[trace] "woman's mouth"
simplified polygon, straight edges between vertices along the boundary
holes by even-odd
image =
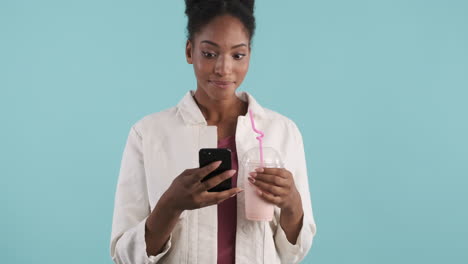
[[[209,83],[210,83],[216,87],[224,89],[230,88],[229,87],[234,84],[234,82],[230,81],[218,81],[210,80]]]

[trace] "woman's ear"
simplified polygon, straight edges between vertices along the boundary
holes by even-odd
[[[192,56],[193,48],[190,40],[187,40],[185,53],[186,57],[187,63],[192,64]]]

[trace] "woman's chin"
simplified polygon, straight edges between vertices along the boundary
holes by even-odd
[[[231,98],[235,96],[235,92],[236,90],[234,87],[225,89],[223,88],[209,87],[211,88],[207,89],[206,94],[213,100],[226,100]]]

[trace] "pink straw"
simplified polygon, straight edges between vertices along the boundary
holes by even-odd
[[[256,133],[261,134],[256,138],[259,142],[259,149],[260,157],[261,167],[264,167],[263,152],[263,144],[262,140],[264,136],[264,133],[261,131],[257,129],[256,129],[253,117],[253,113],[252,110],[249,109],[249,114],[252,126],[252,128]]]

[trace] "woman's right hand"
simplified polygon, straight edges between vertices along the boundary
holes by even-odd
[[[235,174],[235,170],[226,171],[207,180],[201,183],[202,179],[217,168],[222,162],[218,161],[201,168],[187,169],[174,179],[170,186],[163,195],[156,205],[154,209],[147,219],[145,225],[145,239],[147,247],[147,254],[154,256],[162,252],[163,245],[167,242],[174,227],[176,225],[180,215],[185,210],[191,210],[217,204],[233,196],[242,191],[240,188],[232,188],[228,190],[220,192],[209,192],[207,191]]]
[[[187,169],[174,179],[170,186],[163,195],[166,204],[176,211],[183,212],[181,211],[196,209],[212,205],[217,204],[243,191],[241,188],[233,188],[220,192],[208,192],[208,190],[216,186],[225,180],[231,177],[235,174],[236,170],[228,170],[207,180],[202,182],[201,180],[210,173],[220,166],[221,161],[217,161],[207,165],[207,166],[200,168]]]

